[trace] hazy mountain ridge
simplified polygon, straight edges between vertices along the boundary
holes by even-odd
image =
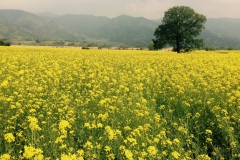
[[[43,12],[41,13],[35,13],[35,15],[42,17],[47,17],[51,18],[60,16],[60,15],[49,12]]]
[[[142,17],[135,18],[130,16],[124,15],[122,15],[112,19],[106,24],[104,26],[100,27],[96,36],[99,38],[102,37],[109,40],[114,42],[119,43],[126,45],[136,46],[137,45],[142,46],[146,46],[150,43],[152,38],[153,38],[153,33],[158,24],[152,21]]]
[[[78,37],[70,30],[68,30],[59,23],[57,23],[50,19],[37,16],[37,15],[23,11],[17,10],[0,10],[0,22],[3,27],[4,28],[8,28],[8,30],[5,29],[5,34],[10,35],[8,36],[4,36],[0,33],[0,37],[12,40],[19,39],[17,40],[26,39],[53,39],[58,38],[63,39],[70,38],[77,41]],[[61,35],[57,35],[57,33],[62,33]],[[0,31],[2,31],[2,28],[0,28]]]
[[[62,25],[67,29],[72,31],[78,34],[92,37],[97,30],[99,28],[106,24],[110,19],[106,17],[98,17],[90,15],[76,15],[69,14],[61,16],[60,16],[53,19],[53,21],[54,21]]]
[[[232,47],[240,49],[240,19],[230,18],[209,18],[206,23],[205,25],[206,29],[201,33],[200,37],[204,39],[204,40],[207,45],[216,46],[232,46]]]
[[[156,20],[150,20],[143,17],[134,17],[123,15],[114,18],[110,18],[102,16],[84,15],[83,14],[77,15],[69,14],[60,16],[50,13],[35,14],[19,10],[0,10],[0,39],[7,39],[14,41],[30,39],[34,40],[39,39],[59,40],[88,41],[103,41],[112,45],[146,46],[150,43],[156,28],[161,22],[161,18]],[[240,19],[226,18],[209,18],[205,26],[207,28],[201,33],[200,37],[204,39],[206,45],[217,46],[231,46],[235,48],[240,48]]]

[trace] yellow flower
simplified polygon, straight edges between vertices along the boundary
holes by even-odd
[[[113,140],[115,136],[114,130],[111,130],[113,129],[109,126],[107,126],[106,125],[105,130],[108,135],[108,139],[111,140]]]
[[[7,88],[9,83],[8,80],[4,80],[1,84],[1,87],[6,88]]]
[[[64,120],[61,120],[59,124],[59,129],[61,130],[65,130],[65,128],[71,128],[71,127],[68,121]]]
[[[10,160],[11,158],[12,157],[8,154],[4,154],[0,156],[0,160]]]
[[[15,138],[12,133],[8,133],[4,135],[5,140],[10,143],[15,141]]]
[[[110,160],[114,160],[115,158],[115,156],[112,152],[111,154],[107,155],[107,159]]]
[[[66,128],[71,128],[71,126],[68,121],[64,120],[61,120],[59,124],[59,129],[63,135],[66,135],[67,133]]]
[[[154,116],[155,121],[158,122],[160,121],[160,115],[156,113]]]
[[[131,144],[133,146],[137,145],[137,140],[136,139],[131,137],[127,137],[127,142],[128,140]]]
[[[125,155],[128,160],[133,160],[133,155],[131,151],[127,149],[125,151]]]
[[[208,129],[206,129],[205,133],[211,135],[212,135],[212,131]]]
[[[91,127],[90,123],[85,123],[84,126],[85,127],[90,129]]]
[[[104,149],[107,153],[108,152],[111,150],[111,147],[107,146],[106,145]]]
[[[176,138],[172,141],[176,144],[179,144],[180,143],[179,139]]]
[[[34,160],[43,160],[44,158],[42,154],[37,154],[34,158]]]
[[[120,145],[119,150],[123,151],[121,152],[124,153],[125,153],[126,147],[122,145]]]
[[[36,110],[34,109],[30,109],[29,112],[32,113],[36,113]]]
[[[181,156],[180,155],[177,151],[173,151],[175,152],[172,152],[172,156],[176,159],[177,159]]]
[[[126,131],[130,131],[132,129],[128,126],[125,126],[124,129]]]
[[[149,154],[149,155],[154,156],[156,155],[158,151],[155,146],[149,146],[147,149],[147,150]]]
[[[79,150],[77,151],[78,155],[82,157],[83,155],[84,157],[84,150],[80,149],[82,150]]]
[[[196,118],[199,118],[200,117],[200,113],[197,112],[195,115]]]
[[[211,144],[212,143],[212,139],[210,138],[206,138],[206,143],[210,143]]]
[[[168,145],[172,145],[172,144],[171,140],[167,139],[166,142]]]
[[[211,159],[208,155],[200,154],[202,155],[198,155],[196,159],[197,160],[211,160]]]
[[[103,124],[101,123],[97,123],[97,127],[99,128],[102,128],[103,126]]]
[[[236,148],[237,144],[236,142],[231,142],[230,145],[232,148]]]
[[[61,135],[61,136],[56,138],[55,143],[63,143],[63,139],[67,137],[65,135]]]
[[[89,141],[87,141],[84,145],[83,147],[87,149],[92,149],[93,147],[92,143]]]
[[[28,159],[33,158],[35,159],[36,157],[37,159],[42,157],[43,159],[42,153],[44,152],[40,149],[35,149],[34,147],[30,146],[24,146],[24,150],[23,157]]]
[[[67,147],[67,145],[65,144],[63,144],[58,148],[63,149]]]
[[[41,130],[41,129],[38,125],[38,119],[34,117],[30,116],[28,116],[28,121],[30,122],[29,127],[32,131],[34,131]]]
[[[162,151],[162,155],[165,156],[167,155],[167,152],[166,151]]]
[[[75,154],[71,155],[72,154],[66,155],[67,154],[62,154],[61,156],[61,160],[76,160],[77,158]]]

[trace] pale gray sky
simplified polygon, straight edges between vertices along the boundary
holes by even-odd
[[[165,11],[166,11],[171,7],[178,5],[182,5],[191,7],[197,12],[206,16],[209,18],[227,17],[234,18],[240,18],[240,0],[119,0],[112,1],[114,0],[1,0],[0,5],[0,9],[18,9],[27,11],[33,13],[50,12],[62,15],[70,13],[71,14],[89,14],[99,16],[106,16],[111,18],[115,17],[119,15],[125,14],[136,17],[143,17],[151,19],[157,19],[163,17]]]

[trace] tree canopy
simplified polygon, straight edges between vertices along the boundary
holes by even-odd
[[[197,13],[192,9],[190,7],[184,6],[176,6],[169,9],[169,10],[165,12],[162,22],[163,23],[157,27],[154,33],[155,39],[153,39],[154,47],[154,49],[161,49],[165,46],[168,45],[173,47],[173,50],[178,52],[179,53],[182,51],[186,52],[191,50],[194,49],[198,49],[205,45],[202,39],[198,39],[196,38],[205,27],[204,25],[206,21],[207,20],[205,16]]]

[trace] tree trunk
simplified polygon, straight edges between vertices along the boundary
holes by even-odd
[[[177,31],[176,40],[176,49],[177,53],[180,53],[180,37],[178,32]]]

